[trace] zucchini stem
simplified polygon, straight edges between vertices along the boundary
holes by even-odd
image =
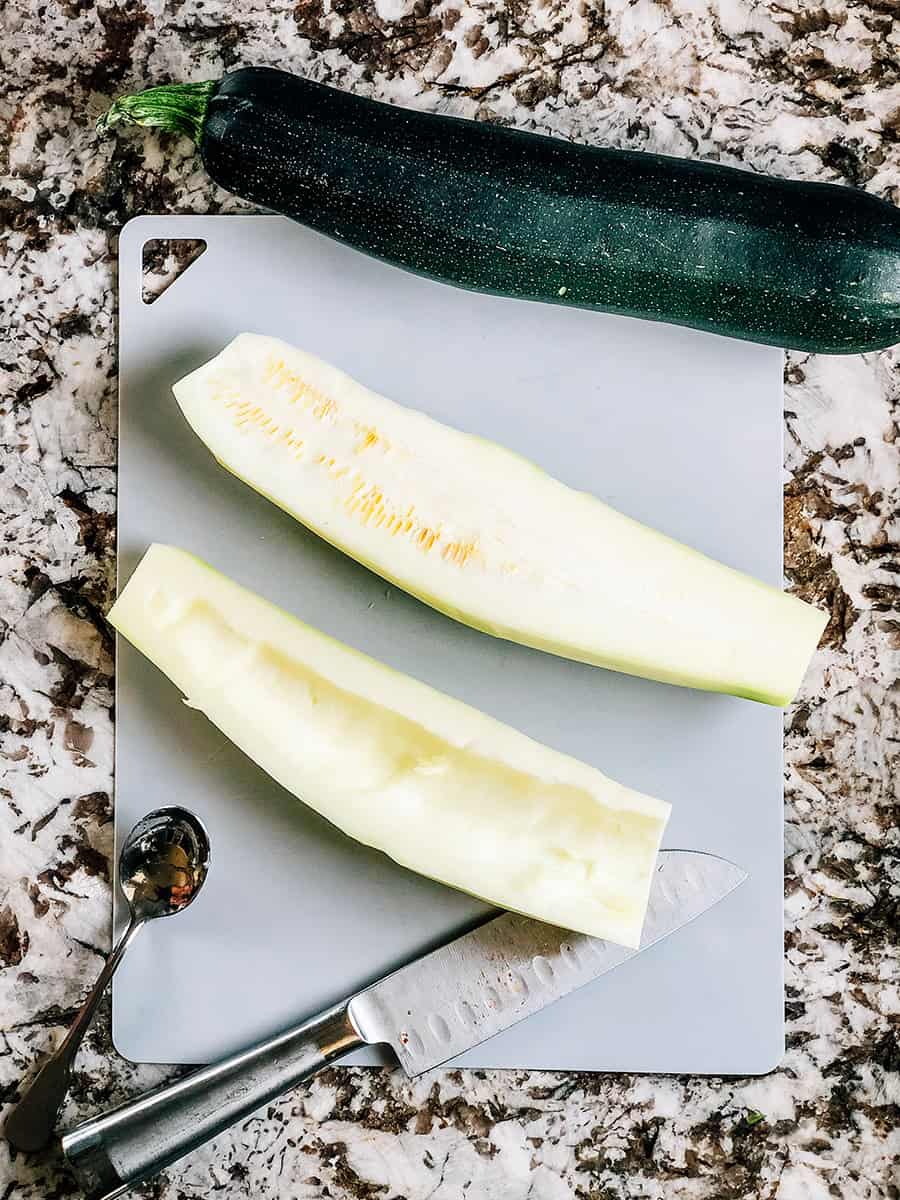
[[[103,133],[118,124],[158,128],[190,137],[199,145],[209,99],[215,86],[215,80],[194,83],[162,85],[118,98],[97,121],[97,131]]]

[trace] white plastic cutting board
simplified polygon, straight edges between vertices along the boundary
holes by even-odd
[[[370,387],[444,421],[511,446],[563,480],[725,561],[778,585],[781,577],[781,353],[704,334],[565,308],[476,295],[411,276],[274,217],[138,217],[122,233],[120,249],[120,391],[119,530],[120,584],[154,539],[179,544],[319,628],[675,806],[665,844],[722,853],[749,870],[749,882],[701,920],[601,980],[458,1059],[456,1065],[753,1074],[773,1068],[783,1049],[782,942],[782,719],[780,711],[733,698],[668,687],[565,661],[472,632],[413,600],[332,549],[220,468],[190,431],[171,397],[170,385],[245,329],[281,336],[338,365]],[[118,841],[146,810],[175,801],[199,812],[211,833],[213,864],[205,890],[186,913],[151,926],[133,948],[114,982],[114,1040],[121,1054],[138,1061],[203,1062],[297,1020],[464,927],[484,910],[476,901],[409,873],[347,839],[273,783],[197,713],[182,705],[175,688],[121,639],[118,660],[116,829]],[[204,238],[208,250],[152,306],[141,302],[141,250],[153,238]]]

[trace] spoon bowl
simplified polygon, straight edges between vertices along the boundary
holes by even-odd
[[[123,844],[119,861],[119,885],[128,902],[132,917],[147,920],[171,915],[181,911],[193,901],[205,880],[209,868],[210,852],[209,838],[199,818],[180,806],[169,806],[151,812],[135,825]]]

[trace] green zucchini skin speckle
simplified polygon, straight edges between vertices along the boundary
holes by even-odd
[[[874,197],[837,185],[791,182],[722,166],[642,153],[589,147],[492,125],[413,111],[361,98],[269,68],[245,68],[227,75],[210,89],[198,144],[211,178],[227,189],[391,263],[465,288],[676,323],[739,338],[814,352],[849,353],[879,349],[900,341],[900,210]]]

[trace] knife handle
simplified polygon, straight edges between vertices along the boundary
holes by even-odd
[[[347,1001],[290,1030],[94,1118],[72,1129],[62,1139],[62,1148],[88,1200],[110,1200],[151,1177],[343,1055],[364,1044],[350,1018]]]

